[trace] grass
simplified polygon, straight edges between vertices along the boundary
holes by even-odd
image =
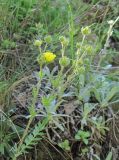
[[[114,128],[112,129],[110,124],[115,120],[116,115],[118,118],[118,100],[119,96],[118,67],[118,61],[114,64],[115,53],[118,60],[118,50],[116,45],[115,49],[111,48],[111,44],[107,45],[110,40],[117,43],[119,38],[118,25],[119,21],[113,26],[114,32],[111,36],[112,27],[109,34],[109,25],[106,21],[115,20],[118,16],[118,2],[109,0],[101,1],[93,0],[89,1],[77,0],[69,1],[71,0],[53,0],[55,1],[47,0],[0,0],[0,77],[0,142],[2,145],[0,146],[1,158],[6,158],[16,160],[17,158],[38,159],[46,159],[47,156],[53,159],[58,159],[57,152],[60,158],[73,160],[74,158],[87,159],[91,159],[111,160],[114,155],[112,151],[114,145],[112,141],[110,147],[106,148],[109,144],[105,140],[110,133],[116,140],[116,146],[118,143],[118,131]],[[51,64],[47,64],[47,57],[43,57],[43,53],[48,51],[51,55],[56,53],[56,60],[53,58]],[[39,144],[45,147],[49,155],[45,155],[43,151],[38,156]],[[93,31],[89,35],[85,35],[82,30],[87,26]],[[37,47],[33,45],[35,40],[42,41],[42,45]],[[99,153],[97,148],[102,148]],[[101,54],[103,49],[104,56]],[[117,106],[116,111],[114,105]],[[115,123],[118,129],[118,124]]]

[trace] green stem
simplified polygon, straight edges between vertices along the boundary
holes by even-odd
[[[109,41],[110,35],[111,37],[113,27],[118,20],[119,20],[119,15],[114,22],[110,25],[108,32],[107,38],[102,52],[105,53],[107,49]],[[106,54],[105,54],[102,56],[101,57],[97,66],[97,70],[99,70],[99,68],[101,65],[102,61],[106,56]]]
[[[35,116],[36,115],[31,115],[30,119],[29,120],[25,130],[19,144],[17,150],[17,152],[13,158],[13,160],[17,160],[16,159],[19,155],[20,150],[26,136],[27,136],[29,128]],[[32,103],[32,107],[35,107],[35,103],[37,100],[37,98],[39,91],[41,83],[41,77],[37,85],[37,95],[35,95],[35,96]],[[42,65],[41,68],[42,70]]]
[[[73,61],[74,55],[74,23],[73,18],[72,9],[69,1],[67,1],[69,10],[69,30],[70,36],[69,34],[70,38],[71,52],[71,57]]]

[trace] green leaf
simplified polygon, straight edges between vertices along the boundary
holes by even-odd
[[[5,144],[3,143],[1,144],[0,145],[0,153],[4,155]]]
[[[82,73],[80,76],[80,80],[79,78],[80,82],[79,82],[82,87],[84,87],[85,81],[85,77]]]
[[[112,160],[112,151],[110,151],[107,156],[106,159],[107,160]]]
[[[93,91],[96,98],[100,103],[101,101],[101,99],[100,94],[98,90],[99,89],[93,88],[92,91]]]
[[[69,141],[68,140],[64,140],[64,141],[58,144],[62,149],[64,149],[68,151],[70,150]]]
[[[3,92],[8,86],[7,82],[5,81],[1,81],[0,84],[0,92]]]
[[[83,126],[85,124],[86,126],[87,122],[88,114],[94,109],[95,105],[93,105],[90,103],[85,103],[84,105],[84,109],[82,114],[82,118],[81,122]]]
[[[77,140],[82,140],[87,146],[88,142],[88,138],[90,137],[90,132],[81,130],[79,130],[75,136],[76,141]]]
[[[81,138],[79,134],[76,134],[75,137],[76,140],[80,140]]]
[[[29,112],[31,116],[31,117],[35,117],[37,114],[37,113],[34,106],[30,106],[32,107],[29,107]]]
[[[14,150],[14,156],[12,157],[16,157],[16,158],[24,153],[27,153],[28,152],[27,149],[32,149],[34,145],[36,145],[39,141],[40,140],[42,139],[43,135],[42,129],[43,131],[45,127],[48,123],[48,119],[46,118],[41,122],[43,123],[39,122],[40,123],[36,124],[34,128],[29,135],[28,134],[24,141],[24,143],[20,146],[20,150],[19,151],[17,147],[12,149]]]
[[[86,117],[87,117],[88,114],[93,110],[95,106],[89,103],[85,103],[84,106],[83,116]]]
[[[83,141],[87,146],[88,142],[88,139],[83,139]]]
[[[53,120],[53,121],[58,128],[62,131],[64,132],[64,127],[59,123],[58,122]]]
[[[119,86],[115,86],[117,87],[114,87],[108,92],[106,97],[102,103],[101,105],[102,107],[106,107],[107,106],[109,101],[119,92]]]

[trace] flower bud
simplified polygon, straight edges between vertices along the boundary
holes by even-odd
[[[93,49],[91,45],[86,45],[85,48],[86,52],[90,55],[91,55]]]
[[[110,25],[113,25],[115,23],[113,22],[115,21],[112,20],[108,21],[109,26]]]
[[[39,65],[46,63],[45,62],[44,56],[40,54],[37,58],[37,61]]]
[[[87,57],[84,61],[85,64],[88,65],[90,64],[90,61]]]
[[[81,29],[81,33],[84,35],[89,35],[91,33],[91,29],[87,26]]]
[[[85,67],[83,66],[79,68],[78,71],[81,75],[82,74],[85,72]]]
[[[60,37],[59,38],[60,42],[65,46],[68,46],[69,41],[66,37],[62,36]]]
[[[76,45],[76,48],[80,49],[81,47],[81,43],[78,42]]]
[[[42,40],[35,40],[34,42],[34,46],[39,47],[42,45]]]
[[[79,66],[80,65],[83,65],[83,59],[81,57],[78,61]]]
[[[61,58],[60,57],[59,63],[60,65],[65,67],[69,65],[70,63],[70,59],[68,57],[64,56]]]
[[[42,25],[39,21],[39,23],[36,23],[35,25],[37,29],[42,29],[43,27],[43,23]]]
[[[44,38],[44,39],[46,43],[51,43],[52,41],[52,37],[49,35]]]

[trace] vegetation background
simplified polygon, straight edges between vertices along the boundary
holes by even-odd
[[[119,0],[30,0],[0,0],[0,160],[16,159],[20,160],[24,159],[43,160],[51,159],[56,160],[60,159],[75,160],[118,160],[119,154],[119,64]]]

